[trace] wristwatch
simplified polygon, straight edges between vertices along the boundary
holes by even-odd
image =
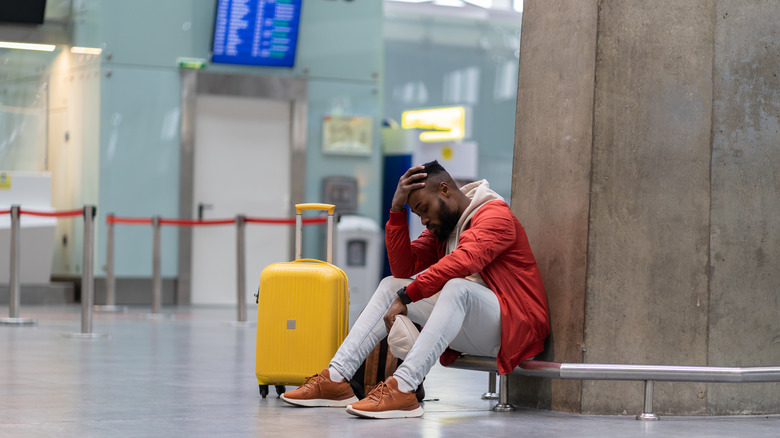
[[[407,305],[412,302],[411,298],[407,295],[406,290],[406,286],[398,290],[397,294],[403,304]]]

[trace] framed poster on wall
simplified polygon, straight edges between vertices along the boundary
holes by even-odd
[[[349,155],[370,155],[372,151],[372,118],[368,117],[353,117],[331,116],[324,116],[323,120],[322,147],[323,153]]]

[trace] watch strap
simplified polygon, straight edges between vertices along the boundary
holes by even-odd
[[[407,295],[406,290],[406,286],[405,286],[399,290],[398,289],[397,294],[403,304],[407,305],[411,303],[412,302],[411,298]]]

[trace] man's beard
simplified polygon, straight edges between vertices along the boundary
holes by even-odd
[[[447,241],[450,235],[457,225],[459,218],[457,211],[450,209],[442,199],[439,199],[439,209],[441,221],[441,224],[430,230],[439,241]]]

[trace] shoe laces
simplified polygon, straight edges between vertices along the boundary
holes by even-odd
[[[366,399],[378,404],[381,401],[385,394],[392,396],[390,389],[387,384],[383,381],[381,381],[373,388],[367,396]]]
[[[301,387],[305,387],[318,386],[320,385],[321,381],[325,379],[325,377],[319,373],[318,373],[311,376],[306,377],[305,381]]]

